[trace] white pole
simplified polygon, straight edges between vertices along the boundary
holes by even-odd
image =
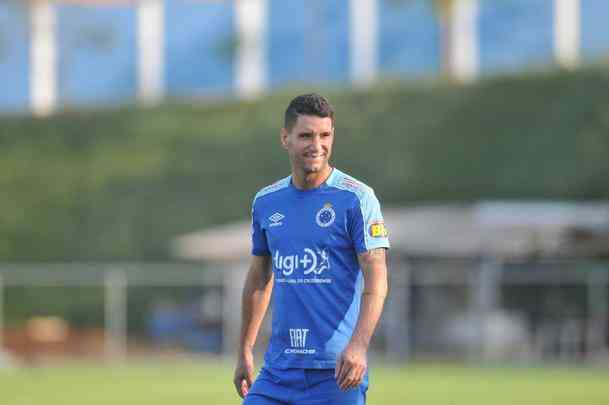
[[[267,9],[267,0],[235,0],[235,27],[238,43],[236,54],[236,70],[235,85],[238,96],[244,99],[253,99],[265,90],[266,82],[266,43]]]
[[[554,48],[556,61],[562,66],[569,69],[577,67],[579,60],[580,36],[580,0],[555,0]]]
[[[377,14],[377,0],[350,0],[350,56],[351,78],[354,85],[360,87],[367,87],[373,82],[377,74],[377,37],[378,33],[377,26],[378,17]]]
[[[140,0],[137,9],[137,38],[138,60],[138,96],[140,101],[145,105],[154,105],[159,103],[163,97],[164,93],[164,62],[165,56],[164,9],[163,0]]]
[[[30,24],[31,36],[30,59],[30,102],[33,113],[37,116],[46,116],[50,114],[54,111],[56,103],[56,44],[55,31],[56,21],[54,8],[50,1],[42,0],[33,0],[30,4]]]
[[[127,279],[125,273],[121,271],[112,271],[106,274],[105,281],[105,352],[107,360],[116,359],[120,360],[124,359],[126,352],[127,310],[126,312],[127,300]]]
[[[479,64],[478,33],[477,27],[478,15],[478,0],[454,0],[453,6],[450,10],[449,37],[449,60],[451,75],[461,82],[471,82],[475,80],[478,74]]]

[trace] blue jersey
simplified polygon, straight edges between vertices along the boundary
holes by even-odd
[[[290,176],[260,190],[254,200],[252,210],[252,254],[271,256],[274,279],[272,298],[272,331],[270,343],[265,356],[265,365],[276,368],[334,368],[338,356],[349,342],[357,321],[363,284],[363,276],[356,256],[367,250],[390,247],[378,200],[371,188],[334,168],[325,183],[313,190],[301,190],[294,187]]]

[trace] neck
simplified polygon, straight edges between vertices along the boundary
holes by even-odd
[[[294,186],[299,189],[308,190],[316,188],[320,186],[327,180],[330,175],[332,171],[332,167],[328,165],[323,169],[317,172],[307,173],[300,171],[292,170],[292,181]]]

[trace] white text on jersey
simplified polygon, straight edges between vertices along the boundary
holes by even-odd
[[[330,268],[329,257],[328,252],[324,249],[318,249],[314,250],[305,247],[302,254],[296,254],[284,256],[281,255],[278,250],[276,251],[273,259],[274,263],[274,267],[282,272],[284,276],[289,276],[297,269],[302,269],[304,275],[312,274],[317,275]]]

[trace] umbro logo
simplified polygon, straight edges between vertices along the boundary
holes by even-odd
[[[270,222],[269,227],[280,226],[282,225],[282,219],[286,218],[285,217],[284,215],[278,212],[275,213],[269,217]]]

